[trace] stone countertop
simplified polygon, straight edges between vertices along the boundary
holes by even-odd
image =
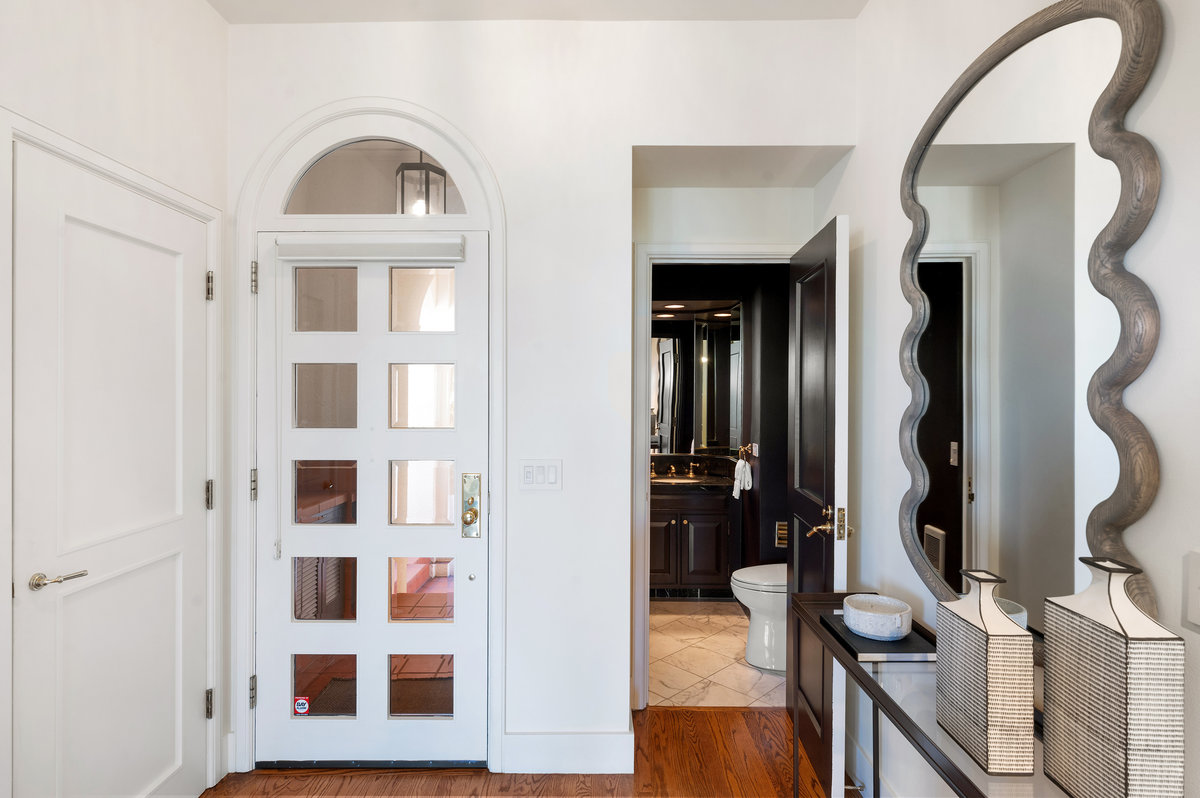
[[[733,480],[729,477],[710,475],[699,475],[692,477],[680,475],[664,476],[653,476],[651,480],[651,493],[679,493],[696,492],[713,493],[732,492]]]

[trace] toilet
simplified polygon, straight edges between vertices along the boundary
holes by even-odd
[[[732,573],[731,586],[734,597],[750,611],[749,629],[746,643],[745,658],[748,663],[758,668],[783,672],[786,668],[786,628],[787,592],[786,563],[776,563],[742,568]]]

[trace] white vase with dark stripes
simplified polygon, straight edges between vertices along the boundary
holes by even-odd
[[[938,603],[937,620],[936,718],[939,724],[989,775],[1032,775],[1034,768],[1033,719],[1033,657],[1032,636],[996,606],[994,590],[1006,580],[984,570],[962,570],[969,590],[960,600]]]
[[[1185,661],[1184,640],[1143,613],[1127,595],[1124,582],[1141,570],[1113,559],[1080,557],[1092,572],[1092,585],[1077,595],[1045,599],[1044,774],[1074,798],[1140,797],[1169,798],[1184,795],[1184,699]]]

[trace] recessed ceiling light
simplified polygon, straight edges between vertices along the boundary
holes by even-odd
[[[686,306],[683,304],[668,304],[663,307],[669,310],[673,310],[684,309]]]
[[[656,318],[664,319],[675,318],[675,314],[663,313],[659,313],[661,314],[656,314]]]
[[[714,314],[714,318],[731,318],[733,313],[728,312],[719,312]]]

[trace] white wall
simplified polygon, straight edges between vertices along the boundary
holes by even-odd
[[[646,188],[633,190],[633,239],[635,243],[803,243],[810,238],[819,223],[813,219],[813,188]]]
[[[859,137],[836,188],[818,194],[817,214],[849,212],[852,220],[852,314],[860,321],[854,346],[851,447],[858,464],[851,479],[851,512],[859,517],[861,534],[852,540],[851,583],[905,598],[924,621],[932,621],[934,602],[909,566],[897,533],[897,508],[910,482],[896,446],[900,417],[910,395],[898,369],[897,344],[911,313],[899,290],[898,265],[911,228],[899,205],[900,172],[912,142],[939,97],[978,53],[1014,25],[1046,4],[1040,0],[916,0],[869,4],[857,22]],[[1164,168],[1164,186],[1153,223],[1128,258],[1129,268],[1149,283],[1160,303],[1164,332],[1153,364],[1126,395],[1127,405],[1144,420],[1159,446],[1163,477],[1158,499],[1145,518],[1129,530],[1125,538],[1156,586],[1162,622],[1183,635],[1188,645],[1188,707],[1194,710],[1200,700],[1200,642],[1196,627],[1181,622],[1181,557],[1199,546],[1191,495],[1200,476],[1199,420],[1193,410],[1200,395],[1200,365],[1192,343],[1200,336],[1200,319],[1192,310],[1200,298],[1200,272],[1185,265],[1194,262],[1193,220],[1200,215],[1200,197],[1190,176],[1200,174],[1200,155],[1192,145],[1200,124],[1192,77],[1200,70],[1200,53],[1184,44],[1200,36],[1200,10],[1186,0],[1164,0],[1166,39],[1156,75],[1127,123],[1155,143]],[[1007,117],[973,116],[985,124],[959,141],[1066,141],[1076,141],[1076,253],[1084,252],[1116,203],[1110,181],[1091,173],[1078,159],[1089,150],[1073,119],[1085,118],[1097,93],[1085,87],[1058,97],[1035,115],[1023,98],[1017,114],[1010,102],[1030,91],[1041,94],[1048,74],[1073,74],[1071,64],[1061,62],[1057,70],[1019,80],[994,73],[986,80],[1000,79],[996,105]],[[1088,378],[1115,343],[1115,315],[1090,288],[1076,265],[1076,326],[1089,332],[1076,335],[1076,529],[1096,502],[1111,491],[1116,472],[1113,448],[1080,409]],[[1200,792],[1200,759],[1188,762],[1187,791]],[[1200,713],[1188,713],[1188,737],[1200,740]],[[1074,50],[1065,54],[1068,61],[1088,56]],[[1036,138],[1018,124],[1033,121]],[[1095,83],[1077,75],[1076,83]]]
[[[993,344],[998,356],[996,391],[998,429],[992,439],[999,472],[998,559],[993,570],[1008,580],[997,593],[1026,606],[1031,626],[1044,630],[1042,599],[1074,593],[1074,401],[1075,291],[1074,212],[1074,148],[1065,148],[1013,176],[999,186],[999,256],[992,271],[996,300]]]
[[[854,136],[852,21],[811,23],[627,23],[501,22],[346,25],[236,26],[231,30],[230,93],[230,191],[236,194],[258,155],[285,125],[324,103],[360,95],[393,96],[427,107],[459,128],[493,167],[504,199],[507,229],[508,458],[563,458],[562,494],[511,492],[507,499],[507,639],[504,643],[506,750],[539,748],[520,764],[529,770],[614,766],[599,753],[557,759],[549,746],[579,733],[629,734],[631,341],[632,148],[636,145],[848,144]],[[632,736],[618,766],[632,767]]]
[[[5,0],[0,28],[0,104],[106,156],[220,209],[225,203],[227,23],[203,0]]]
[[[5,0],[0,22],[0,106],[58,135],[218,210],[224,207],[226,195],[227,127],[226,81],[228,25],[204,0]],[[10,791],[11,772],[0,772],[0,796]],[[11,656],[3,656],[0,679],[9,684]],[[0,747],[10,750],[8,726],[0,734]],[[219,673],[215,686],[219,696],[228,694]],[[213,252],[212,264],[219,265],[220,252]],[[219,441],[224,435],[219,427],[212,433]],[[220,574],[225,564],[218,562],[213,564]],[[8,549],[7,527],[2,541]],[[215,475],[220,465],[211,463]],[[214,751],[219,764],[222,752]],[[12,175],[6,167],[0,174]]]

